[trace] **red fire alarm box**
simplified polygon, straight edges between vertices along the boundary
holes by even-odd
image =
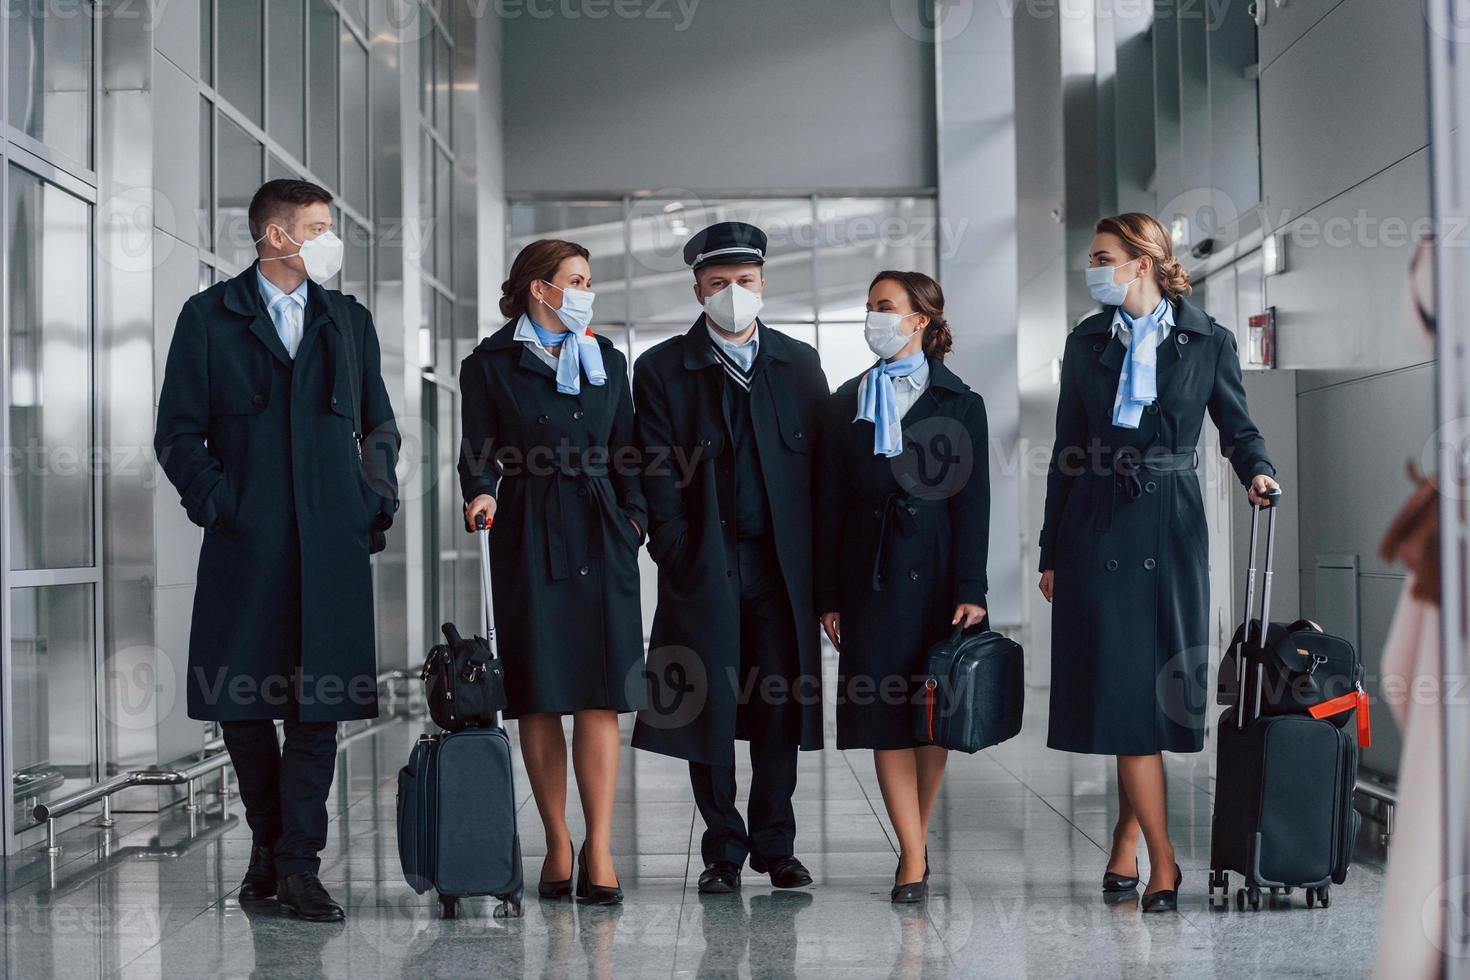
[[[1275,367],[1275,337],[1276,315],[1274,305],[1262,313],[1250,316],[1248,322],[1249,333],[1246,356],[1246,366],[1261,369],[1269,369]]]

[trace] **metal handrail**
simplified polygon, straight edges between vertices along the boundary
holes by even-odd
[[[56,850],[54,820],[100,800],[104,802],[104,819],[110,819],[107,806],[112,795],[125,789],[146,786],[188,785],[190,790],[190,802],[193,803],[193,785],[199,778],[224,768],[229,762],[228,753],[221,750],[187,767],[149,767],[121,773],[107,780],[78,790],[59,799],[37,804],[31,812],[35,821],[46,823],[48,851]],[[337,745],[339,751],[352,742],[398,719],[396,714],[384,721],[375,722],[338,740]],[[377,679],[378,686],[418,677],[417,671],[398,668],[378,673]]]

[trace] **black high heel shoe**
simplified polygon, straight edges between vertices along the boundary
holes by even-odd
[[[572,879],[570,874],[565,880],[548,881],[543,878],[538,881],[538,891],[539,897],[544,899],[559,900],[572,897]],[[569,852],[574,851],[569,841]]]
[[[622,903],[624,895],[620,885],[604,886],[591,883],[586,864],[585,843],[577,856],[578,873],[575,892],[577,900],[584,904],[593,905],[618,905]]]
[[[896,883],[891,890],[890,895],[891,904],[913,904],[921,902],[927,899],[927,881],[928,877],[926,856],[926,871],[924,877],[918,881],[909,883]],[[901,861],[895,871],[895,882],[902,867]]]
[[[1137,861],[1135,861],[1135,872],[1133,876],[1122,875],[1105,870],[1102,889],[1104,893],[1121,893],[1135,890],[1140,882],[1137,867]]]
[[[1156,912],[1177,911],[1177,899],[1182,877],[1182,873],[1175,863],[1176,878],[1173,888],[1160,890],[1152,893],[1146,893],[1143,897],[1141,909],[1144,912]]]
[[[930,876],[930,867],[927,852],[927,844],[925,847],[925,869],[923,879],[926,883]]]

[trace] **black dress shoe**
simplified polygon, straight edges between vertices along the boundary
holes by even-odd
[[[698,882],[698,891],[702,894],[728,894],[739,890],[741,883],[741,870],[738,865],[727,861],[715,861],[708,864],[700,876]]]
[[[273,849],[262,845],[252,846],[249,865],[238,892],[238,898],[247,901],[256,901],[268,899],[277,893],[277,881],[274,863]]]
[[[1160,890],[1152,893],[1145,893],[1142,900],[1141,911],[1146,912],[1158,912],[1177,911],[1177,900],[1182,874],[1176,862],[1175,867],[1176,876],[1173,888]]]
[[[790,855],[769,859],[762,859],[753,854],[750,858],[751,869],[759,873],[768,873],[773,886],[779,888],[799,888],[812,884],[812,877],[800,860]]]
[[[584,847],[578,852],[577,859],[578,870],[577,874],[576,897],[582,904],[595,905],[617,905],[622,903],[624,895],[620,885],[606,886],[591,883],[587,868]]]
[[[921,902],[927,899],[927,870],[925,877],[916,882],[897,884],[890,891],[890,900],[892,904],[913,904]],[[901,870],[901,863],[895,871],[895,880]]]
[[[1118,893],[1136,890],[1140,882],[1137,872],[1137,863],[1136,861],[1135,874],[1131,876],[1122,875],[1106,870],[1103,879],[1103,892],[1108,893]]]
[[[301,872],[289,875],[280,880],[277,896],[281,908],[290,914],[307,921],[318,922],[330,922],[344,920],[343,908],[333,901],[315,873]]]
[[[550,881],[543,878],[538,880],[538,893],[540,898],[558,900],[572,897],[572,879],[570,875],[566,879]],[[575,864],[575,855],[571,854],[572,858],[571,864]],[[569,841],[569,853],[573,851]]]

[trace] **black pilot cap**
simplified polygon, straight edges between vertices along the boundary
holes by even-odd
[[[767,235],[753,224],[731,221],[711,225],[695,235],[685,244],[683,256],[685,263],[694,271],[708,265],[764,264],[767,245]]]

